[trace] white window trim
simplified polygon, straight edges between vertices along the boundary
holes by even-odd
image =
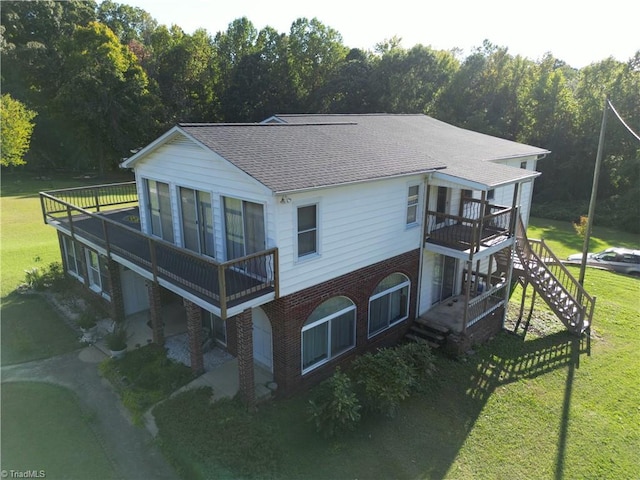
[[[301,366],[303,375],[327,363],[349,351],[355,348],[356,344],[356,326],[357,322],[356,305],[354,303],[348,307],[320,319],[308,325],[303,325],[301,332]],[[304,347],[303,334],[306,331],[314,328],[324,323],[328,323],[329,325],[327,332],[328,337],[327,346],[327,358],[324,359],[306,368],[303,367],[304,359]],[[346,348],[333,356],[331,356],[331,320],[347,313],[354,310],[354,323],[353,327],[354,343],[353,345]]]
[[[370,297],[369,300],[369,304],[367,324],[367,338],[371,338],[379,334],[408,319],[409,314],[411,282],[408,278],[406,281]],[[406,307],[407,315],[393,322],[389,322],[386,327],[369,334],[370,326],[371,302],[386,295],[389,295],[398,290],[405,288],[407,286],[407,296]]]
[[[317,258],[321,256],[320,226],[321,222],[321,212],[320,201],[316,199],[305,202],[302,202],[294,204],[293,213],[293,223],[294,227],[293,231],[294,235],[294,263],[303,263]],[[298,253],[298,238],[300,233],[298,229],[298,209],[315,205],[316,209],[316,250],[317,251],[300,256]]]
[[[73,250],[74,254],[75,269],[79,271],[78,265],[76,243],[72,238],[64,236],[63,245],[65,252],[65,261],[67,268],[66,272],[71,276],[84,283],[84,277],[78,272],[69,269],[69,264],[68,245],[70,244]]]
[[[87,248],[85,251],[85,258],[87,267],[88,285],[89,289],[95,293],[100,295],[107,300],[110,300],[110,295],[104,291],[102,283],[102,273],[101,268],[100,255],[96,252],[92,250]],[[96,283],[92,277],[92,270],[95,274],[95,270],[91,263],[90,259],[91,257],[91,253],[95,254],[98,261],[97,275],[98,283]]]
[[[416,227],[421,224],[421,220],[422,212],[421,213],[422,184],[418,182],[407,183],[406,191],[405,212],[405,227],[408,229]],[[408,211],[410,206],[415,206],[409,204],[409,192],[412,187],[418,187],[418,193],[415,205],[416,211],[416,220],[413,222],[408,222]]]

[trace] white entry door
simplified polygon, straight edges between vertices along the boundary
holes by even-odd
[[[253,325],[253,350],[254,360],[266,368],[273,373],[272,333],[271,323],[263,310],[259,307],[253,309],[252,313]]]
[[[149,309],[149,303],[148,292],[144,278],[128,268],[121,266],[120,269],[121,280],[124,308],[126,316],[145,310]]]

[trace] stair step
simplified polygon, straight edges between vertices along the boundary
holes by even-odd
[[[430,341],[418,336],[409,333],[404,336],[408,339],[418,343],[423,342],[428,344],[432,349],[436,349],[440,348],[441,345],[437,343]]]
[[[416,318],[414,322],[428,329],[441,334],[446,335],[450,333],[450,329],[433,323],[431,323],[426,320],[422,318]]]
[[[418,335],[428,340],[431,340],[437,343],[443,344],[447,337],[443,334],[437,333],[426,329],[419,325],[411,325],[410,330],[414,332]]]

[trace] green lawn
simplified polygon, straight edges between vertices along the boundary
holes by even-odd
[[[44,473],[49,479],[115,479],[117,476],[99,439],[90,427],[90,415],[82,412],[74,394],[65,388],[43,383],[19,382],[19,383],[2,383],[1,402],[2,428],[1,432],[2,446],[2,460],[1,468],[3,472],[12,470],[20,472],[31,470]]]
[[[3,365],[40,359],[74,350],[79,347],[75,334],[65,325],[60,317],[40,295],[19,295],[14,291],[25,279],[25,270],[33,267],[46,268],[51,262],[61,262],[56,230],[43,223],[38,191],[78,186],[94,183],[120,182],[120,177],[109,179],[92,179],[61,177],[41,179],[29,174],[8,174],[3,172],[0,205],[2,225],[0,231],[1,258],[0,315],[1,346],[0,361]]]
[[[253,415],[230,407],[228,403],[210,406],[203,392],[192,392],[166,402],[156,413],[164,450],[185,478],[242,478],[254,475],[260,478],[298,479],[357,478],[546,479],[603,478],[624,480],[637,477],[640,470],[640,408],[640,329],[636,328],[640,313],[640,279],[588,268],[585,280],[586,289],[597,298],[591,342],[566,333],[540,301],[526,341],[504,332],[461,362],[439,357],[438,370],[428,394],[414,396],[403,404],[396,418],[368,418],[355,433],[333,442],[319,437],[307,419],[307,396],[264,404]],[[581,249],[581,242],[568,224],[532,218],[531,238],[543,237],[560,256]],[[594,242],[599,248],[611,245],[638,245],[638,236],[596,229]],[[199,445],[220,445],[203,453]],[[520,303],[514,296],[514,309]],[[578,268],[570,267],[577,277]]]

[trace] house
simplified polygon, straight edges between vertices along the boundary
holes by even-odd
[[[547,150],[458,128],[424,115],[277,115],[257,124],[179,124],[121,164],[135,172],[135,182],[41,193],[45,221],[58,230],[65,269],[108,303],[115,319],[148,309],[154,342],[162,344],[165,338],[162,319],[163,303],[178,298],[185,307],[192,369],[203,371],[203,347],[209,339],[238,357],[240,389],[247,401],[253,401],[254,364],[271,373],[280,393],[288,395],[318,382],[357,354],[395,343],[404,337],[418,338],[462,351],[501,330],[512,285],[517,281],[534,287],[570,329],[580,333],[589,328],[594,302],[576,283],[558,274],[544,243],[529,241],[524,233],[528,221],[537,161],[548,155]]]

